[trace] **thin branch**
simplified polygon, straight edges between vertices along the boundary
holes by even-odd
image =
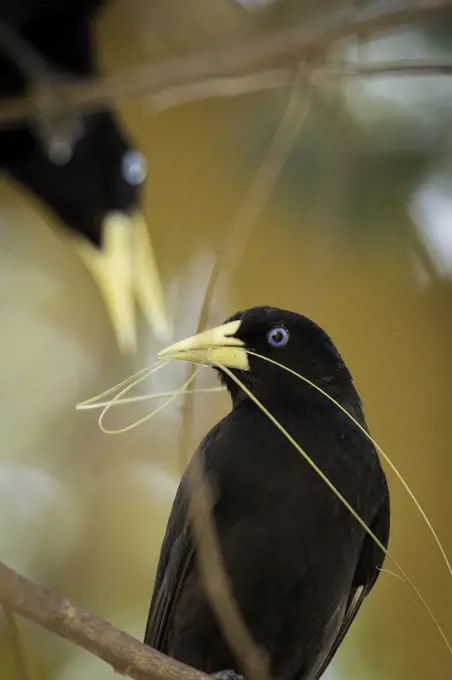
[[[208,324],[214,297],[220,293],[233,275],[247,245],[254,229],[265,207],[308,114],[311,98],[311,89],[306,72],[302,70],[295,79],[284,114],[262,163],[254,177],[218,252],[205,293],[196,332],[201,332]],[[185,397],[182,412],[182,424],[179,455],[181,464],[184,468],[189,456],[189,450],[192,440],[192,428],[194,409],[194,395],[190,394]],[[194,371],[194,364],[189,364],[187,379]]]
[[[60,114],[60,92],[64,94],[66,86],[64,80],[28,42],[6,23],[0,20],[0,51],[6,54],[17,67],[24,77],[26,82],[26,90],[33,99],[35,109],[33,118],[35,129],[35,135],[45,150],[48,157],[56,164],[65,164],[71,157],[82,130],[79,118],[80,114],[76,111],[64,111]]]
[[[191,459],[187,472],[189,487],[189,507],[196,545],[196,555],[203,584],[224,635],[244,671],[246,677],[254,680],[266,680],[269,676],[268,665],[262,651],[255,645],[233,596],[231,587],[224,565],[213,521],[210,515],[213,502],[211,490],[200,461],[196,457]],[[295,78],[286,108],[271,145],[242,202],[216,259],[207,288],[198,324],[198,331],[202,330],[208,322],[214,295],[221,291],[239,262],[255,226],[265,206],[308,113],[311,95],[309,82],[305,71],[301,70]],[[193,398],[184,403],[180,448],[180,455],[184,467],[191,441],[194,406]],[[188,369],[190,376],[194,370],[194,365],[190,364]]]
[[[186,665],[178,662],[155,650],[85,610],[80,609],[65,599],[27,579],[0,562],[0,603],[25,618],[89,651],[109,664],[118,672],[138,680],[207,680],[211,677]]]
[[[146,97],[146,102],[155,114],[190,103],[216,98],[231,98],[253,93],[277,89],[288,88],[292,85],[296,69],[282,68],[253,72],[242,76],[210,78],[183,85],[168,87]],[[452,76],[452,61],[443,60],[425,61],[410,60],[380,61],[364,64],[349,62],[339,62],[327,63],[321,66],[311,66],[312,79],[322,78],[353,79],[383,77],[415,77]],[[41,117],[42,106],[35,101],[36,107],[35,115]],[[0,124],[4,112],[0,107]]]
[[[33,49],[26,40],[19,35],[5,22],[0,20],[0,47],[17,66],[23,76],[33,84],[36,81],[46,81],[48,77],[48,69],[45,61],[38,52]]]
[[[57,105],[59,115],[81,109],[97,109],[111,105],[113,99],[159,92],[169,87],[179,86],[225,76],[238,75],[261,68],[268,71],[268,65],[283,60],[297,62],[306,60],[316,54],[326,52],[334,42],[350,35],[363,36],[375,35],[389,29],[437,16],[441,11],[452,8],[452,0],[391,0],[383,3],[372,3],[359,9],[345,9],[315,23],[275,31],[241,42],[165,60],[159,63],[145,65],[106,77],[62,85],[58,102],[48,102],[46,111],[41,101],[38,109],[33,95],[21,99],[4,102],[0,109],[0,120],[2,124],[34,119],[37,113],[55,113],[54,109]]]
[[[296,72],[296,69],[275,69],[267,71],[251,73],[243,76],[212,78],[184,85],[166,88],[159,92],[148,97],[147,101],[151,106],[154,112],[158,113],[167,109],[180,106],[186,103],[219,97],[224,98],[285,87],[290,87],[293,83]]]
[[[392,76],[396,77],[417,76],[448,75],[452,75],[452,61],[444,60],[410,60],[382,61],[378,61],[364,64],[349,62],[333,62],[314,69],[314,75],[343,78],[362,78]]]
[[[295,69],[285,69],[281,68],[247,74],[242,76],[212,78],[188,84],[166,88],[146,98],[154,113],[157,113],[192,102],[215,98],[223,98],[234,97],[255,92],[291,87],[296,72]],[[443,75],[452,76],[452,61],[440,60],[430,61],[409,60],[384,61],[363,64],[351,62],[339,62],[327,63],[321,66],[312,66],[311,71],[313,79],[326,77],[350,79],[392,76],[397,77],[417,76],[416,77]]]
[[[311,98],[311,87],[304,67],[302,67],[293,84],[285,111],[262,163],[255,175],[244,198],[237,211],[214,266],[209,282],[200,316],[198,333],[208,324],[214,295],[220,295],[235,272],[237,266],[247,246],[253,231],[261,216],[274,189],[289,155],[297,139],[309,113]]]

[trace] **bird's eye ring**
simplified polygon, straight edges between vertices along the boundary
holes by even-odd
[[[282,347],[286,345],[289,339],[289,332],[283,327],[274,327],[268,332],[266,337],[267,341],[271,346],[276,347]]]
[[[138,150],[131,149],[124,154],[122,161],[122,174],[125,181],[132,186],[138,186],[143,183],[146,177],[147,171],[146,161],[143,155]]]

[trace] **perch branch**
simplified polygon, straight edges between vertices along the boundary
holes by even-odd
[[[138,680],[207,680],[210,676],[174,660],[144,644],[87,611],[77,607],[65,599],[27,579],[0,562],[0,604],[25,618],[89,651],[109,664],[118,672]]]
[[[325,53],[336,40],[352,35],[365,37],[407,24],[421,21],[452,7],[452,0],[392,0],[382,3],[373,3],[359,9],[345,9],[314,23],[278,30],[241,42],[165,60],[159,63],[148,64],[109,76],[62,85],[58,101],[48,102],[48,114],[55,114],[54,107],[58,106],[60,115],[82,109],[99,109],[110,105],[115,98],[157,93],[170,87],[183,86],[213,78],[228,76],[237,76],[256,69],[267,70],[270,64],[283,60],[295,63],[305,61],[319,53]],[[46,111],[42,101],[38,107],[34,96],[30,95],[21,99],[5,100],[0,107],[0,124],[35,119],[37,112],[42,116]]]

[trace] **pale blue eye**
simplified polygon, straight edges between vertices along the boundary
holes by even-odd
[[[275,327],[268,332],[266,337],[267,341],[271,346],[276,347],[280,347],[285,346],[289,339],[289,332],[285,328],[281,327]]]
[[[125,181],[129,184],[135,186],[142,184],[146,177],[147,171],[146,161],[143,155],[138,151],[134,150],[130,150],[124,154],[122,161],[122,174]]]

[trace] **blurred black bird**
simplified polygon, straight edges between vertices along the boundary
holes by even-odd
[[[213,518],[233,595],[256,644],[267,654],[270,676],[277,680],[303,680],[320,678],[332,659],[362,603],[376,581],[385,557],[382,550],[295,448],[235,382],[222,369],[217,369],[232,398],[232,410],[207,435],[194,455],[200,459],[215,496]],[[159,356],[209,365],[215,362],[230,369],[279,421],[322,470],[386,548],[389,536],[390,504],[386,478],[373,445],[339,408],[314,388],[283,369],[246,353],[247,348],[264,355],[304,375],[334,398],[367,429],[360,399],[348,369],[328,335],[317,325],[302,315],[270,307],[256,307],[231,316],[223,325],[168,347]],[[188,484],[186,471],[178,489],[163,542],[144,641],[172,657],[209,673],[232,675],[243,672],[226,643],[206,595],[197,566],[187,504]]]
[[[28,127],[0,130],[0,166],[14,179],[44,202],[72,234],[74,244],[98,285],[111,318],[120,348],[125,351],[134,351],[136,347],[135,302],[139,304],[158,338],[168,341],[170,333],[163,292],[147,227],[138,210],[139,189],[146,176],[146,164],[143,155],[130,144],[111,111],[103,111],[69,116],[56,114],[53,118],[36,120]],[[58,97],[58,87],[76,77],[89,77],[97,73],[92,22],[105,3],[101,0],[0,0],[0,97],[21,95],[25,92]]]

